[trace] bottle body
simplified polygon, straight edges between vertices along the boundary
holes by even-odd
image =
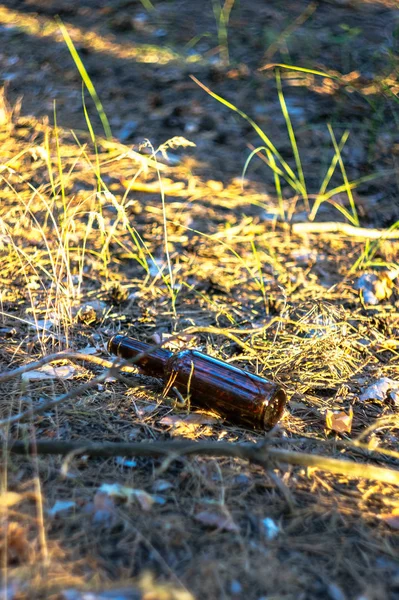
[[[197,351],[193,350],[183,350],[169,358],[165,366],[165,375],[170,383],[180,391],[184,398],[189,397],[192,404],[214,411],[232,422],[258,429],[267,429],[276,424],[283,414],[286,402],[285,392],[275,384],[263,378]]]
[[[145,374],[162,378],[165,382],[167,392],[174,387],[195,406],[214,411],[233,423],[257,429],[266,429],[275,425],[282,416],[286,403],[286,393],[273,382],[195,350],[184,350],[174,354],[162,348],[148,352],[151,346],[132,338],[118,335],[111,339],[108,346],[109,351],[125,359],[136,359],[136,363]]]

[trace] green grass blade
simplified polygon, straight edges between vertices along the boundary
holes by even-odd
[[[319,192],[319,196],[323,196],[334,173],[339,160],[339,153],[335,152],[329,168],[327,171],[326,175],[323,180]],[[340,154],[346,142],[349,136],[349,130],[346,130],[342,136],[338,146],[339,152]]]
[[[322,203],[326,200],[325,193],[329,183],[335,171],[339,159],[337,153],[335,152],[329,167],[323,180],[311,211],[309,215],[309,220],[313,221],[315,218],[319,208]],[[349,131],[347,130],[343,135],[340,141],[338,147],[341,152],[349,136]]]
[[[359,221],[356,207],[352,192],[352,190],[348,180],[345,167],[343,162],[341,153],[338,145],[332,128],[330,124],[328,124],[328,128],[334,147],[334,149],[338,157],[338,162],[340,166],[341,171],[344,182],[345,188],[349,201],[352,212],[352,223],[357,226],[359,225]]]
[[[104,129],[104,132],[107,139],[111,139],[112,135],[110,125],[102,104],[99,98],[95,88],[80,57],[68,32],[67,29],[58,17],[56,20],[64,38],[66,44],[78,70],[82,79],[92,98]]]
[[[317,70],[281,63],[270,63],[265,65],[258,70],[262,71],[277,67],[295,71],[302,72],[315,75],[333,79],[340,81],[340,79],[338,76],[329,74],[329,73]]]
[[[376,180],[388,174],[385,171],[381,173],[376,173],[365,176],[349,182],[348,186],[352,189],[356,189],[360,184]],[[335,195],[342,192],[346,190],[346,185],[342,184],[324,193],[323,197],[323,201],[329,199]]]
[[[330,204],[340,212],[351,224],[355,226],[359,226],[359,222],[353,216],[349,210],[337,202],[333,200],[330,200]]]
[[[285,217],[284,205],[282,193],[280,177],[277,169],[273,169],[274,175],[274,180],[276,191],[281,219],[284,221]],[[267,151],[268,159],[272,166],[272,167],[276,167],[275,160],[273,155],[268,149]]]
[[[150,0],[140,0],[140,1],[142,5],[145,10],[150,13],[155,11],[156,10],[154,6]]]
[[[65,188],[64,183],[62,162],[60,152],[60,148],[58,132],[57,124],[56,109],[56,104],[54,99],[54,133],[56,142],[57,160],[59,176],[62,201],[64,214],[64,219],[66,219],[66,203]]]
[[[268,166],[273,172],[275,176],[276,175],[283,177],[288,184],[296,191],[296,183],[291,179],[278,167],[276,163],[273,155],[268,148],[264,146],[260,146],[252,150],[250,154],[246,160],[242,173],[242,178],[244,178],[250,163],[254,155],[258,155]],[[265,152],[267,157],[260,155],[261,150]],[[271,155],[272,161],[270,158]]]
[[[301,194],[301,184],[294,172],[278,151],[269,138],[257,124],[247,115],[237,107],[214,92],[202,83],[194,76],[190,75],[191,79],[212,97],[222,104],[238,114],[250,124],[268,148],[279,161],[282,166],[291,179],[295,182],[295,189]]]
[[[99,158],[97,141],[87,108],[84,93],[84,86],[82,82],[82,103],[85,119],[94,148],[96,159],[96,168],[95,172],[97,180],[97,191],[100,192],[102,187],[101,178],[100,163]]]
[[[296,138],[285,100],[282,87],[280,70],[277,68],[275,74],[279,100],[281,108],[285,121],[291,145],[293,152],[299,179],[302,189],[302,193],[306,208],[309,212],[309,205],[307,189],[298,148]]]
[[[370,242],[370,240],[366,240],[364,249],[361,255],[357,259],[348,272],[348,276],[353,274],[355,272],[360,268],[366,268],[372,266],[371,262],[378,250],[380,245],[386,238],[388,233],[399,229],[399,220],[382,232],[381,236],[373,242]],[[380,266],[384,265],[392,269],[392,263],[380,263]]]

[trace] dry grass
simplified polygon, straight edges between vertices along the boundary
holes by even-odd
[[[111,141],[98,140],[96,152],[89,136],[52,129],[48,124],[10,114],[5,102],[1,127],[1,359],[4,371],[66,348],[105,355],[104,345],[112,334],[121,330],[144,340],[197,328],[187,344],[281,382],[291,397],[287,414],[271,434],[280,448],[398,469],[398,408],[393,401],[358,401],[359,393],[381,375],[399,380],[398,339],[398,288],[393,282],[391,297],[376,307],[365,307],[353,285],[358,273],[353,267],[365,252],[365,242],[337,233],[293,235],[284,224],[264,220],[264,212],[281,214],[280,207],[252,188],[242,193],[237,183],[226,186],[192,176],[192,159],[184,158],[178,166],[170,167],[159,151],[139,154]],[[193,424],[182,411],[179,427],[161,419],[176,412],[155,383],[142,377],[142,387],[127,388],[118,381],[102,383],[25,423],[14,423],[3,431],[4,447],[2,477],[1,554],[5,577],[2,588],[15,598],[64,598],[66,588],[137,588],[137,598],[345,598],[394,598],[398,591],[398,496],[396,487],[317,469],[274,464],[268,470],[233,457],[182,457],[169,462],[140,456],[130,468],[114,458],[52,457],[6,455],[6,439],[117,442],[166,441],[174,436],[222,442],[257,442],[263,435],[202,418]],[[1,383],[1,419],[72,390],[102,372],[87,360],[70,379],[28,381],[17,378]],[[154,505],[108,497],[98,492],[102,483],[115,483],[154,494]],[[327,410],[354,411],[351,433],[336,434],[326,428]],[[374,259],[396,267],[399,260],[396,242],[384,240],[375,248]],[[51,509],[57,501],[72,501],[71,509],[52,514]],[[267,517],[280,529],[276,538],[269,534]],[[7,505],[10,491],[19,494],[18,502]],[[216,519],[212,528],[206,513]]]

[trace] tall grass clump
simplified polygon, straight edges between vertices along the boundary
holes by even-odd
[[[140,154],[112,140],[108,119],[96,91],[65,27],[59,22],[64,38],[82,78],[82,107],[89,135],[70,133],[58,127],[56,108],[54,104],[54,127],[46,125],[43,129],[43,142],[27,146],[21,153],[19,145],[13,158],[3,165],[1,177],[6,191],[0,217],[0,223],[7,249],[6,263],[9,274],[18,272],[30,305],[27,316],[17,318],[36,328],[38,340],[44,353],[46,340],[51,339],[58,345],[68,347],[70,328],[76,321],[88,290],[112,284],[116,276],[112,268],[114,253],[120,251],[127,260],[133,260],[143,277],[143,285],[151,285],[151,280],[161,280],[166,287],[170,296],[172,311],[176,314],[176,298],[179,287],[176,282],[168,241],[168,209],[166,204],[161,171],[166,167],[158,161],[158,156],[166,153],[167,149],[194,144],[183,138],[173,138],[155,149],[151,146],[151,156]],[[153,254],[149,244],[142,238],[130,214],[131,192],[140,176],[146,176],[151,169],[158,180],[162,204],[164,231],[164,267]],[[109,188],[103,173],[109,174],[115,164],[128,170],[124,192],[116,196]],[[105,138],[96,136],[84,95],[85,88],[89,91],[103,126]],[[76,190],[76,182],[82,178],[92,189]],[[35,172],[40,170],[40,176],[47,172],[46,181],[38,185],[35,181]],[[11,125],[12,113],[4,111],[3,127]],[[34,167],[29,172],[25,159],[29,154],[33,159]]]
[[[19,141],[15,141],[15,153],[2,167],[1,173],[3,201],[0,213],[2,252],[2,271],[5,278],[20,280],[20,287],[30,305],[24,316],[14,314],[13,318],[23,320],[37,329],[37,337],[44,350],[45,341],[50,337],[62,346],[68,346],[70,326],[74,324],[86,292],[113,281],[115,277],[110,266],[113,260],[111,246],[123,247],[128,256],[135,260],[145,277],[149,272],[148,261],[151,254],[129,218],[127,193],[119,199],[107,188],[100,169],[109,169],[112,162],[122,159],[118,145],[104,152],[104,148],[90,147],[90,140],[83,144],[58,127],[55,114],[55,127],[42,126],[42,143],[25,143],[23,150]],[[134,179],[148,167],[148,159],[143,156],[141,162],[133,152],[132,157],[137,166]],[[93,189],[77,190],[76,181],[83,180]],[[39,177],[45,181],[37,185]]]
[[[243,178],[254,156],[259,156],[272,172],[280,216],[284,220],[286,216],[283,193],[283,186],[291,191],[296,198],[302,199],[310,221],[315,219],[321,204],[328,202],[349,222],[355,226],[360,225],[356,206],[353,195],[353,191],[359,184],[376,178],[378,175],[371,175],[351,181],[348,178],[342,156],[342,151],[349,137],[349,131],[345,131],[338,140],[331,125],[327,125],[331,139],[334,153],[317,192],[310,195],[294,128],[285,99],[281,77],[281,67],[291,68],[287,65],[275,65],[275,73],[278,99],[285,123],[294,159],[295,166],[291,166],[280,152],[267,133],[248,115],[239,108],[203,84],[196,77],[190,76],[201,88],[213,98],[237,114],[251,126],[261,140],[261,144],[252,150],[245,163],[242,174]],[[343,183],[329,188],[330,182],[339,166]],[[341,193],[346,193],[348,201],[347,207],[334,198]],[[328,77],[328,74],[299,67],[297,70]],[[309,199],[313,201],[312,206]]]

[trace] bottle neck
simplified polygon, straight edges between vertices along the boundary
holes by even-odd
[[[113,354],[119,357],[127,360],[132,359],[136,359],[135,364],[146,374],[155,377],[162,378],[164,374],[164,367],[169,358],[173,355],[173,352],[160,348],[151,351],[151,345],[127,336],[120,335],[116,335],[108,342],[108,351]]]

